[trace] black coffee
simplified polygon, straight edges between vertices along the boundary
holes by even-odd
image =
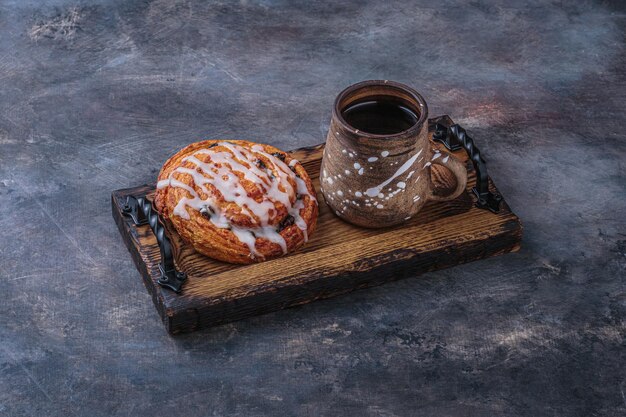
[[[417,123],[418,117],[412,110],[396,102],[381,100],[374,100],[354,104],[346,108],[342,112],[342,116],[347,123],[356,129],[369,133],[383,135],[395,134],[408,129]]]

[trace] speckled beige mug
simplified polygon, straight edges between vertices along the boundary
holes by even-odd
[[[342,91],[335,100],[332,117],[324,151],[320,174],[321,190],[327,203],[337,216],[356,225],[373,228],[384,227],[399,224],[410,219],[430,200],[445,201],[457,198],[466,189],[467,173],[465,165],[448,153],[432,149],[428,136],[428,110],[425,100],[413,89],[395,81],[371,80],[355,84]],[[447,168],[456,178],[456,186],[450,194],[441,195],[442,190],[435,188],[431,179],[431,167],[435,164]],[[397,113],[393,106],[401,108],[403,114],[396,120]],[[391,126],[387,126],[387,113],[394,121]],[[361,130],[354,126],[358,120],[358,126],[366,125],[367,129]],[[369,112],[351,110],[369,107]],[[381,114],[374,113],[379,109],[388,109]]]

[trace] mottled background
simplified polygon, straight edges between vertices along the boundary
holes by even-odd
[[[115,1],[70,1],[0,0],[0,415],[13,416],[248,416],[494,416],[623,416],[626,412],[626,116],[625,1],[368,1],[272,1],[206,2],[198,0]],[[448,113],[474,135],[503,194],[526,227],[522,251],[511,254],[175,338],[167,335],[110,216],[110,191],[153,181],[163,160],[184,145],[202,138],[246,138],[288,149],[324,141],[334,95],[350,83],[373,78],[393,79],[415,86],[429,102],[432,115]]]

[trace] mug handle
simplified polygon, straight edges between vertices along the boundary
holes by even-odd
[[[433,135],[433,140],[442,143],[449,150],[453,151],[465,149],[469,158],[472,162],[476,173],[476,185],[472,190],[477,198],[476,207],[489,210],[494,213],[498,213],[503,201],[502,195],[489,191],[489,178],[487,172],[486,164],[473,140],[462,127],[457,124],[450,125],[446,124],[444,118],[440,118],[440,122],[436,123]]]
[[[447,201],[455,199],[465,191],[467,184],[467,170],[465,164],[446,151],[436,151],[437,153],[441,153],[441,156],[432,161],[429,170],[429,175],[433,175],[431,169],[433,164],[445,167],[448,170],[455,176],[457,184],[455,190],[451,193],[447,195],[438,195],[434,194],[436,187],[431,186],[428,192],[428,200],[437,201]]]

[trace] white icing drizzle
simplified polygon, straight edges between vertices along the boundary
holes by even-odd
[[[365,192],[368,196],[373,197],[379,194],[382,189],[396,178],[401,175],[409,169],[422,152],[421,148],[417,153],[410,158],[402,165],[398,169],[391,177],[382,183],[375,187],[370,188]]]
[[[185,190],[191,197],[182,197],[174,209],[173,214],[185,219],[190,219],[188,208],[203,212],[211,211],[210,220],[217,228],[230,228],[234,235],[249,248],[251,254],[260,258],[264,258],[256,249],[256,238],[263,238],[280,246],[283,252],[287,254],[287,246],[285,240],[276,229],[277,225],[270,224],[275,208],[274,202],[280,202],[294,219],[294,224],[303,232],[305,243],[308,239],[306,223],[300,215],[300,210],[305,207],[303,201],[298,199],[292,204],[289,196],[298,195],[307,196],[317,204],[316,198],[308,190],[305,181],[295,175],[290,168],[296,165],[299,161],[293,160],[287,165],[278,158],[264,151],[262,146],[254,145],[251,152],[247,148],[227,142],[219,142],[220,146],[225,147],[229,151],[216,151],[209,149],[201,149],[181,161],[195,164],[195,169],[178,167],[170,175],[168,179],[159,181],[156,188],[162,189],[168,186]],[[256,226],[251,228],[241,227],[233,224],[227,213],[219,210],[207,183],[219,192],[225,201],[234,203],[241,208],[241,214],[248,216]],[[259,202],[249,197],[239,178],[234,172],[242,173],[245,179],[255,184],[262,190],[263,199]],[[175,178],[174,173],[191,175],[194,183],[207,198],[204,198],[193,188]],[[258,155],[262,155],[274,165],[263,169],[257,166]],[[209,162],[204,162],[196,157],[200,154],[207,154],[211,156]],[[295,190],[289,180],[296,182]],[[272,175],[278,176],[276,180],[272,181]]]

